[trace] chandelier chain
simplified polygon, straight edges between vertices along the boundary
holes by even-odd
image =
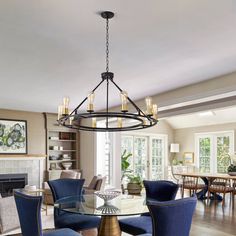
[[[109,20],[107,17],[106,22],[106,72],[109,72]]]

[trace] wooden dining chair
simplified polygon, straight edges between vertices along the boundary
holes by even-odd
[[[232,185],[233,189],[232,194],[232,206],[234,209],[234,202],[235,198],[234,200],[235,197],[234,197],[236,194],[236,179],[232,180]]]
[[[225,197],[226,193],[228,193],[233,194],[234,190],[234,189],[231,185],[230,179],[224,178],[223,178],[217,177],[219,178],[215,178],[211,183],[209,183],[208,189],[208,193],[207,198],[209,202],[210,194],[211,193],[215,194],[214,195],[214,199],[216,202],[216,194],[223,194],[222,206],[226,205],[225,204]]]
[[[199,177],[193,176],[183,176],[182,189],[182,199],[184,196],[184,190],[189,190],[189,194],[190,196],[195,193],[198,191],[196,190],[201,190],[205,188],[207,186],[204,184],[199,183]]]

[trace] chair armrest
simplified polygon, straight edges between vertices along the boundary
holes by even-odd
[[[92,194],[96,191],[98,190],[88,189],[84,189],[83,191],[85,192],[82,194]]]

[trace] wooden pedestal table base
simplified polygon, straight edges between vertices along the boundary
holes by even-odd
[[[98,232],[98,236],[121,236],[121,231],[119,226],[119,222],[118,221],[117,216],[101,216],[101,220]]]

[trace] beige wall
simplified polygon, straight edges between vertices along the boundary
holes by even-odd
[[[160,120],[157,124],[157,125],[150,128],[144,129],[141,131],[139,132],[147,133],[160,134],[164,134],[168,135],[168,142],[171,143],[174,141],[174,134],[173,130],[174,131],[172,127],[164,120]]]
[[[81,131],[80,134],[80,169],[82,169],[83,177],[86,181],[86,184],[88,184],[90,180],[91,180],[95,173],[95,147],[96,149],[95,142],[95,137],[96,133],[92,132]]]
[[[234,130],[235,142],[234,147],[235,145],[235,150],[236,148],[236,123],[230,123],[228,124],[214,125],[198,127],[188,128],[178,129],[174,130],[174,142],[179,143],[180,145],[180,153],[179,153],[176,155],[180,161],[182,157],[184,152],[195,152],[195,141],[194,139],[195,133],[214,132],[223,131],[227,131]]]
[[[42,113],[30,112],[20,111],[10,110],[0,109],[0,119],[9,119],[22,120],[26,120],[27,122],[27,127],[28,147],[28,154],[41,154],[45,155],[46,153],[46,146],[45,129],[44,116]]]

